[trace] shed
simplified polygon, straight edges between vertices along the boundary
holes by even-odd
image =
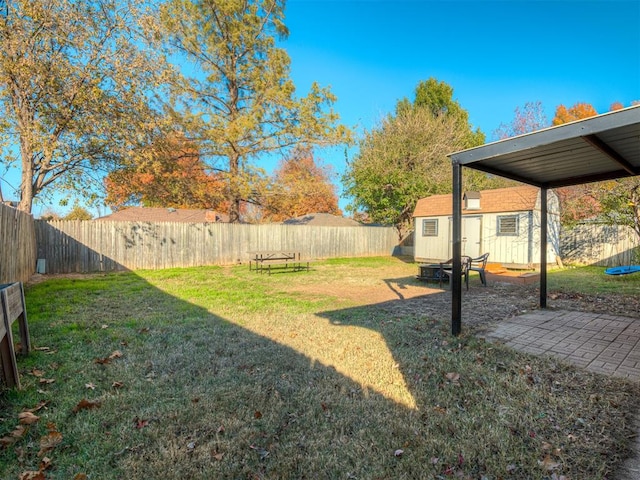
[[[539,266],[540,252],[540,190],[532,186],[519,186],[475,192],[465,192],[462,201],[462,255],[477,257],[486,252],[490,253],[490,260],[513,268],[531,268]],[[452,195],[434,195],[419,200],[413,214],[415,231],[414,250],[415,261],[428,262],[441,261],[452,257]],[[547,262],[555,263],[559,249],[559,239],[560,223],[558,195],[550,191],[548,205],[548,231],[551,232],[548,247]]]

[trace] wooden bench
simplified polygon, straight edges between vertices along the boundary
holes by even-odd
[[[23,286],[21,282],[9,284],[0,284],[0,360],[2,364],[2,375],[6,386],[10,388],[14,387],[21,388],[15,355],[15,351],[12,330],[12,324],[18,319],[20,337],[21,353],[25,355],[29,353],[31,349],[24,297]]]

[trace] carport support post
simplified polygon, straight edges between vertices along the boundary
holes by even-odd
[[[548,211],[547,188],[541,186],[540,195],[541,200],[540,204],[541,212],[540,219],[541,225],[540,250],[540,308],[547,308],[547,254],[548,232],[548,226],[547,215]]]
[[[461,297],[462,293],[461,262],[461,208],[462,196],[461,192],[462,178],[462,166],[458,163],[452,162],[453,180],[453,207],[452,211],[453,215],[452,224],[452,253],[453,263],[452,274],[450,280],[452,295],[452,335],[457,337],[461,332]]]

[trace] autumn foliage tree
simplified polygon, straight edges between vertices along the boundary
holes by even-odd
[[[331,181],[331,170],[316,163],[312,149],[307,147],[294,150],[290,156],[282,160],[278,168],[274,173],[271,187],[265,196],[263,203],[265,220],[277,222],[311,213],[327,213],[337,215],[342,215],[334,185]]]
[[[20,166],[21,182],[14,192],[19,198],[19,208],[30,213],[34,199],[55,189],[58,194],[65,189],[75,194],[91,196],[94,188],[104,173],[120,163],[132,150],[145,141],[145,134],[158,110],[152,107],[153,92],[164,69],[162,57],[145,46],[142,33],[142,21],[146,16],[143,10],[148,5],[128,0],[0,0],[0,161],[6,165]]]
[[[105,203],[115,209],[130,205],[139,205],[151,207],[196,208],[226,210],[226,183],[220,174],[210,171],[201,158],[198,150],[194,143],[185,139],[182,135],[173,135],[157,141],[151,146],[141,151],[129,166],[112,171],[106,178],[105,183],[107,194]]]
[[[285,50],[277,46],[276,38],[284,39],[288,34],[284,21],[284,0],[222,0],[218,1],[190,0],[169,0],[163,7],[162,20],[164,29],[160,34],[172,49],[172,53],[193,67],[194,74],[182,85],[176,86],[180,106],[189,113],[184,124],[198,141],[203,155],[226,179],[230,222],[240,221],[243,202],[259,195],[255,163],[262,155],[283,152],[299,144],[337,144],[348,139],[348,130],[337,124],[338,116],[331,108],[336,96],[313,82],[307,95],[301,98],[297,97],[290,75],[290,60]]]
[[[558,125],[574,121],[591,117],[597,115],[597,112],[591,104],[579,102],[567,109],[562,103],[556,109],[555,116],[552,121],[552,125]]]

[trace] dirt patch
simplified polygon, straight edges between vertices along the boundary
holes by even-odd
[[[437,282],[420,282],[412,276],[406,276],[406,270],[392,269],[376,272],[376,281],[364,281],[360,284],[350,276],[322,284],[296,285],[293,289],[305,293],[344,299],[363,305],[371,305],[375,308],[381,308],[395,315],[423,316],[448,322],[451,317],[451,293],[447,284],[440,288]],[[496,321],[510,318],[539,308],[539,284],[522,285],[503,282],[490,282],[485,288],[480,282],[479,278],[472,276],[468,292],[463,283],[462,296],[462,324],[479,326],[491,324]],[[625,316],[636,318],[640,315],[640,298],[629,295],[610,294],[590,295],[548,292],[547,308],[590,312]]]

